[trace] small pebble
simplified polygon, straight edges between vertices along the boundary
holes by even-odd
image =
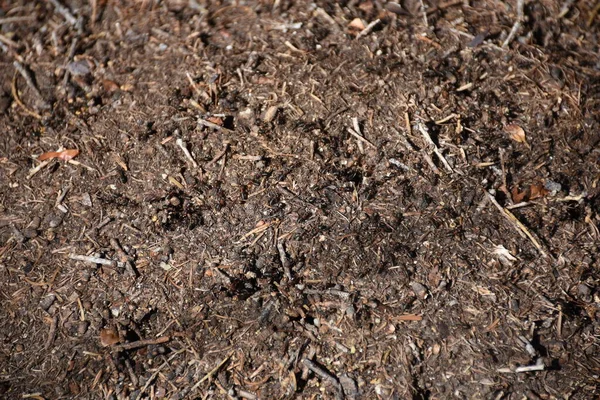
[[[562,187],[560,183],[555,182],[551,180],[549,180],[545,182],[544,188],[549,191],[551,196],[555,196],[557,193],[561,191]]]

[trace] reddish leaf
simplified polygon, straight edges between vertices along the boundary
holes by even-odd
[[[516,186],[512,188],[511,192],[511,196],[514,203],[520,203],[524,201],[527,196],[527,192],[525,191],[520,192],[517,186]]]
[[[521,192],[517,186],[512,188],[511,192],[511,196],[514,203],[520,203],[520,202],[532,200],[546,196],[549,192],[543,185],[535,184],[530,186]]]
[[[544,186],[540,185],[531,185],[530,188],[530,192],[529,199],[532,200],[538,198],[543,197],[549,193],[549,192]]]
[[[39,161],[50,160],[48,159],[58,158],[64,161],[68,161],[72,159],[78,155],[80,150],[76,149],[68,149],[58,152],[48,152],[44,153],[37,158]]]

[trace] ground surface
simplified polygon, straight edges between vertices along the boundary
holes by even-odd
[[[50,2],[0,1],[0,398],[172,398],[589,399],[600,395],[600,268],[598,228],[600,224],[600,19],[592,1],[525,1],[520,25],[518,5],[512,1],[427,1],[396,4],[377,0],[340,2],[266,1],[63,1],[64,10]],[[61,149],[80,150],[40,161]]]

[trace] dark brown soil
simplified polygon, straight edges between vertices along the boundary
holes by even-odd
[[[183,398],[256,399],[591,399],[600,397],[600,19],[595,1],[537,1],[507,1],[334,1],[74,0],[46,1],[0,0],[0,399],[179,399]]]

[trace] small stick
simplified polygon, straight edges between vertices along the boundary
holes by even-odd
[[[134,349],[150,345],[161,344],[169,341],[171,337],[167,336],[163,336],[158,338],[150,339],[145,339],[132,342],[113,346],[111,349],[111,352],[117,352],[121,351]]]
[[[419,130],[424,138],[427,145],[433,149],[433,151],[437,156],[445,167],[450,173],[454,172],[452,168],[444,157],[439,150],[436,144],[434,143],[426,129],[421,122],[417,124]]]
[[[95,228],[96,230],[100,230],[101,229],[113,220],[112,219],[111,217],[107,217],[100,221],[100,222]]]
[[[524,10],[524,0],[517,0],[516,8],[517,12],[517,18],[509,34],[503,44],[501,48],[506,48],[510,43],[513,39],[521,25],[524,15],[523,8]]]
[[[508,211],[509,210],[515,209],[528,206],[532,203],[526,202],[521,202],[516,204],[515,204],[505,207]]]
[[[97,12],[97,6],[98,1],[96,0],[91,0],[92,10],[90,23],[91,22],[93,26],[96,22],[98,13]]]
[[[13,61],[13,65],[16,69],[23,77],[28,85],[31,89],[42,101],[43,106],[46,108],[50,108],[50,105],[46,101],[39,90],[35,83],[31,74],[19,61]]]
[[[380,19],[376,19],[370,23],[358,34],[356,38],[357,40],[364,36],[368,35],[372,31],[374,27],[378,25],[381,21]]]
[[[186,146],[182,139],[178,138],[176,141],[176,143],[182,150],[185,155],[191,162],[194,167],[194,168],[198,168],[198,164],[197,163],[194,159],[189,151]]]
[[[32,21],[36,19],[36,17],[34,16],[16,16],[18,17],[14,17],[0,18],[0,25],[5,24],[17,22],[21,22]]]
[[[248,391],[241,389],[237,389],[237,393],[240,397],[251,400],[255,400],[259,398],[254,394]]]
[[[69,257],[70,259],[75,260],[86,262],[94,264],[98,264],[108,266],[113,268],[117,266],[117,262],[113,260],[106,259],[98,257],[82,255],[70,254]]]
[[[16,84],[17,80],[17,74],[15,73],[12,83],[11,88],[11,92],[16,103],[23,108],[24,111],[28,114],[38,119],[42,119],[42,118],[39,114],[32,110],[27,107],[20,99],[17,88]]]
[[[349,300],[351,296],[351,294],[347,292],[335,289],[321,290],[310,289],[306,289],[302,291],[307,294],[319,294],[317,295],[327,294],[337,296],[344,300]]]
[[[131,362],[129,359],[125,359],[125,365],[129,375],[131,381],[134,387],[137,387],[139,383],[139,381],[132,367]]]
[[[502,178],[503,186],[506,191],[508,191],[508,189],[506,177],[506,172],[504,158],[504,151],[501,147],[501,149],[499,149],[499,154],[501,163],[502,173]],[[509,196],[508,196],[509,198],[511,197]]]
[[[322,17],[324,19],[330,24],[334,26],[337,29],[339,29],[339,27],[334,19],[323,9],[319,7],[314,11],[314,15],[315,14]]]
[[[31,169],[30,170],[28,176],[27,174],[27,179],[30,179],[36,174],[43,168],[48,165],[51,161],[52,160],[45,160],[47,161],[43,161],[35,167]]]
[[[55,206],[63,202],[64,198],[65,198],[67,193],[69,192],[72,187],[72,186],[69,185],[62,190],[59,190],[55,204]]]
[[[53,343],[55,338],[57,327],[58,321],[58,317],[54,316],[51,321],[51,323],[49,331],[47,340],[44,347],[45,349],[49,349],[50,347]]]
[[[206,120],[201,118],[197,119],[198,124],[211,128],[222,131],[231,133],[233,131],[224,127]]]
[[[68,68],[67,68],[70,61],[74,57],[76,49],[76,47],[78,43],[78,39],[76,36],[72,41],[69,53],[65,62],[64,70],[65,72],[63,79],[63,83],[62,84],[65,88],[67,84],[69,79],[70,73]]]
[[[569,13],[571,7],[575,1],[576,0],[567,0],[563,5],[557,17],[559,19],[563,18],[565,16]]]
[[[213,375],[231,358],[234,353],[232,352],[231,352],[215,367],[210,371],[191,388],[190,391],[191,392],[195,391],[202,383],[208,379]]]
[[[362,136],[361,136],[357,118],[352,118],[353,126],[355,128],[349,128],[347,129],[350,134],[360,141],[374,148],[378,148],[375,145]]]
[[[225,145],[223,150],[216,155],[207,165],[207,167],[211,166],[218,162],[223,156],[225,156],[229,148],[229,141],[225,141]]]
[[[428,27],[427,11],[425,8],[425,6],[423,0],[418,0],[420,1],[421,9],[423,14],[423,18],[425,26],[426,27]]]
[[[158,375],[163,368],[169,364],[165,361],[161,366],[156,369],[156,370],[146,382],[139,393],[136,398],[136,400],[139,400],[152,382]]]
[[[506,373],[519,373],[537,371],[541,371],[545,370],[545,366],[543,362],[542,358],[538,358],[535,365],[524,366],[518,367],[513,370],[509,368],[501,368],[497,369],[497,372]]]
[[[138,276],[133,266],[131,257],[127,255],[116,238],[111,238],[110,243],[113,248],[117,253],[119,257],[121,262],[125,265],[125,269],[129,275]]]
[[[529,231],[508,209],[504,208],[499,204],[495,198],[490,192],[486,191],[487,197],[502,214],[506,218],[510,221],[512,225],[516,228],[520,235],[529,239],[534,245],[541,255],[545,257],[547,255],[540,244],[537,240]]]
[[[557,334],[559,338],[562,337],[562,327],[563,319],[562,306],[560,305],[558,305],[559,312],[556,329],[557,329]]]
[[[343,392],[342,387],[337,377],[336,377],[329,372],[312,361],[306,358],[301,361],[306,367],[316,375],[328,382],[336,389],[337,395],[336,397],[340,397],[343,398]]]
[[[430,167],[434,172],[437,175],[441,175],[441,173],[429,155],[423,150],[422,149],[421,153],[423,157]]]
[[[600,10],[600,3],[598,3],[590,13],[589,17],[587,21],[587,25],[589,28],[592,24],[596,16]]]
[[[0,35],[0,44],[2,44],[2,49],[7,53],[11,52],[10,51],[8,47],[5,46],[9,46],[13,48],[17,48],[18,47],[18,43],[17,43],[3,35]]]
[[[543,364],[536,364],[534,365],[519,367],[515,369],[515,373],[527,372],[538,371],[542,371],[545,369],[545,365]]]
[[[48,1],[54,6],[57,12],[61,14],[70,25],[76,25],[77,21],[76,19],[70,11],[64,6],[57,1],[59,0],[46,0]]]
[[[288,280],[291,281],[292,277],[290,267],[291,263],[287,257],[283,243],[283,241],[279,241],[277,244],[277,248],[280,256],[280,260],[283,268],[284,269],[284,273]]]

